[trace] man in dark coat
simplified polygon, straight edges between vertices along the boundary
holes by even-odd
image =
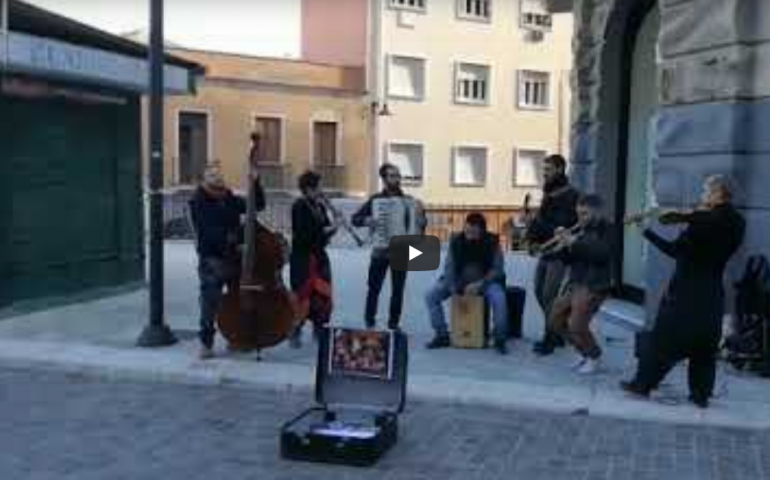
[[[714,388],[718,348],[721,339],[724,310],[723,276],[727,263],[742,243],[745,230],[745,221],[731,204],[731,191],[728,183],[722,176],[711,176],[704,183],[701,209],[685,214],[668,214],[661,216],[661,223],[685,223],[688,227],[672,242],[647,228],[643,235],[663,253],[675,259],[676,267],[660,306],[655,325],[649,336],[649,343],[641,353],[636,374],[633,380],[621,383],[621,387],[629,393],[646,397],[656,388],[675,365],[687,358],[690,400],[699,407],[706,408]]]
[[[302,320],[308,320],[312,323],[314,333],[317,338],[319,328],[329,323],[332,309],[332,276],[330,260],[326,250],[327,245],[338,230],[338,222],[332,222],[322,198],[321,175],[310,171],[299,176],[298,185],[303,197],[296,200],[292,207],[292,246],[290,260],[290,277],[292,289],[296,295],[302,312]],[[301,346],[302,323],[292,333],[290,344],[294,349]]]
[[[218,310],[225,285],[237,278],[239,267],[237,263],[238,247],[243,241],[243,232],[241,220],[247,209],[246,201],[232,192],[226,185],[219,166],[210,164],[205,171],[203,181],[196,191],[189,204],[189,208],[197,242],[198,264],[198,273],[200,284],[199,302],[200,306],[200,322],[199,339],[201,343],[200,358],[205,359],[212,357],[215,332],[215,317]],[[262,211],[265,206],[264,194],[255,169],[251,168],[248,180],[254,183],[256,211]]]
[[[566,160],[560,155],[550,155],[543,160],[543,174],[544,178],[543,199],[535,217],[529,224],[525,238],[532,248],[551,240],[557,228],[569,228],[577,222],[576,205],[579,195],[578,191],[571,186],[566,175]],[[534,352],[541,355],[550,355],[556,347],[564,344],[563,339],[549,328],[548,323],[551,308],[564,278],[565,266],[559,259],[541,258],[538,262],[535,275],[535,294],[546,321],[543,339],[535,344]]]
[[[445,262],[444,273],[424,298],[431,318],[431,323],[436,335],[427,345],[428,350],[449,347],[451,343],[450,336],[442,303],[454,294],[462,294],[483,296],[492,309],[494,346],[497,352],[503,355],[508,353],[507,343],[508,315],[506,300],[504,260],[498,236],[487,231],[486,218],[480,213],[471,213],[467,216],[463,232],[452,236]]]
[[[574,366],[579,374],[592,374],[598,370],[602,351],[591,331],[590,326],[592,319],[610,292],[612,282],[611,261],[613,253],[612,242],[612,228],[609,222],[601,216],[602,200],[596,195],[590,194],[581,197],[577,205],[579,232],[571,233],[567,230],[557,230],[556,235],[560,238],[559,245],[551,252],[543,254],[544,258],[562,261],[568,268],[568,277],[560,294],[553,303],[548,321],[550,330],[555,332],[566,338],[581,356]]]

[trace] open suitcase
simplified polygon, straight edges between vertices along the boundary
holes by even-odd
[[[281,454],[284,459],[363,466],[372,465],[398,441],[398,416],[405,406],[408,354],[408,342],[405,333],[392,331],[362,330],[332,327],[323,330],[319,337],[315,392],[317,406],[310,408],[283,425],[281,432]]]

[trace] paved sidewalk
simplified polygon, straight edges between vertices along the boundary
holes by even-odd
[[[412,401],[400,419],[400,440],[372,469],[287,461],[280,459],[278,442],[280,425],[308,406],[307,396],[225,387],[205,387],[123,381],[117,383],[80,375],[0,368],[0,479],[9,480],[397,480],[753,480],[770,478],[770,432],[672,425],[581,416],[508,411],[470,406],[445,406]]]
[[[531,354],[531,342],[539,337],[542,322],[533,298],[529,297],[525,317],[525,339],[511,344],[512,354],[502,358],[490,350],[456,350],[427,351],[422,346],[432,335],[421,298],[436,276],[435,271],[409,274],[404,325],[411,338],[409,392],[410,398],[436,400],[456,404],[477,404],[690,424],[726,425],[753,428],[770,428],[770,381],[736,373],[726,367],[720,369],[717,395],[712,408],[704,412],[686,403],[686,388],[682,368],[676,371],[655,401],[645,402],[625,397],[615,386],[633,367],[631,333],[607,324],[597,324],[606,351],[604,372],[591,378],[579,377],[567,369],[574,355],[566,350],[544,359]],[[195,339],[197,307],[194,251],[188,243],[167,243],[167,319],[183,341],[172,347],[150,351],[133,347],[146,318],[146,291],[1,320],[0,325],[0,363],[18,366],[46,364],[73,371],[100,372],[114,378],[142,378],[198,383],[231,383],[275,389],[309,391],[313,380],[314,350],[309,342],[300,351],[281,346],[265,352],[265,360],[258,364],[251,356],[223,357],[204,363],[195,359],[197,345]],[[365,293],[367,252],[353,249],[332,250],[336,287],[336,323],[359,326]],[[527,286],[532,267],[530,260],[512,257],[508,259],[508,273],[513,283]],[[383,292],[380,312],[386,311],[389,291]]]

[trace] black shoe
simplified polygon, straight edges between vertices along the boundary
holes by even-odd
[[[495,341],[494,345],[494,349],[501,355],[507,355],[509,352],[507,345],[505,341]]]
[[[555,348],[552,343],[544,341],[539,341],[541,342],[536,342],[533,348],[534,353],[540,356],[546,356],[550,355],[554,353]]]
[[[564,348],[566,345],[564,338],[558,335],[554,335],[550,341],[551,345],[555,348]]]
[[[375,328],[376,323],[374,319],[366,319],[365,322],[365,326],[367,329],[371,329]]]
[[[691,403],[702,409],[705,409],[709,407],[709,402],[708,398],[703,398],[695,397],[691,394],[688,398]]]
[[[450,347],[451,345],[450,337],[447,335],[436,335],[430,342],[426,344],[426,349],[437,349]]]
[[[637,383],[633,381],[621,381],[619,385],[622,390],[634,396],[644,398],[648,398],[650,394],[649,390],[644,388]]]

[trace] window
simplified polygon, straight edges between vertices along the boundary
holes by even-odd
[[[422,185],[423,177],[424,149],[423,144],[405,143],[390,143],[388,150],[387,161],[398,167],[402,176],[402,183],[405,185]]]
[[[338,156],[338,124],[335,122],[315,121],[313,124],[313,164],[319,166],[333,166],[338,165],[339,161]]]
[[[181,111],[178,118],[178,183],[185,184],[197,183],[201,179],[208,160],[209,141],[208,122],[208,114],[203,112],[187,112]]]
[[[531,109],[546,109],[550,107],[550,75],[548,72],[528,71],[520,71],[519,76],[519,107]]]
[[[459,186],[484,186],[486,182],[487,149],[484,147],[476,147],[464,146],[455,148],[454,155],[452,173],[452,184]]]
[[[547,152],[542,150],[524,149],[515,151],[513,165],[513,186],[520,187],[538,187],[542,185],[542,160],[546,157]]]
[[[548,10],[547,0],[521,0],[520,19],[521,28],[551,31],[552,26],[552,17]]]
[[[425,11],[426,0],[390,0],[390,5],[392,8],[401,9],[421,11]]]
[[[458,4],[458,16],[464,19],[481,20],[488,21],[491,17],[491,0],[457,0]]]
[[[465,63],[458,63],[456,70],[456,86],[455,99],[457,103],[476,104],[488,104],[489,100],[489,92],[490,70],[489,66]]]
[[[278,164],[282,162],[282,119],[273,117],[260,117],[255,118],[255,127],[256,133],[260,134],[260,145],[258,158],[258,162],[264,164]]]
[[[425,60],[418,58],[394,55],[389,57],[388,72],[388,95],[393,98],[422,101],[425,96]]]

